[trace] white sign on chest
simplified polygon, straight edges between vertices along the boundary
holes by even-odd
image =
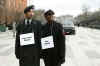
[[[20,37],[20,43],[22,47],[24,45],[35,44],[34,33],[28,33],[26,34],[21,34]]]
[[[54,45],[53,36],[49,36],[41,39],[41,43],[42,49],[45,49],[54,48]]]

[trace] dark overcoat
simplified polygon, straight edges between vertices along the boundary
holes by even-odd
[[[41,34],[40,34],[41,32],[40,28],[41,30],[41,23],[40,22],[36,20],[32,20],[31,24],[27,25],[25,24],[25,20],[23,20],[17,25],[16,30],[16,35],[15,48],[15,56],[19,59],[25,57],[37,56],[36,57],[36,58],[39,57],[40,53],[40,44]],[[22,46],[20,44],[20,35],[22,34],[33,33],[34,31],[35,44],[26,45]]]
[[[47,57],[49,61],[53,62],[54,61],[56,63],[61,63],[61,64],[65,62],[65,37],[63,33],[63,28],[61,24],[56,22],[56,21],[51,22],[53,23],[46,23],[42,28],[42,38],[52,35],[54,40],[54,48],[44,49],[42,49],[40,55],[41,53],[40,57],[41,55],[41,58],[45,58],[46,59],[45,57]]]

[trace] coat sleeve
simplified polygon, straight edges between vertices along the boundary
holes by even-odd
[[[59,56],[61,63],[64,63],[65,61],[65,51],[66,53],[65,49],[66,51],[65,40],[65,35],[63,33],[63,28],[61,24],[58,24],[58,41],[57,41],[59,45],[58,48]]]
[[[40,21],[36,20],[36,31],[37,29],[36,38],[34,39],[37,39],[36,42],[37,40],[36,44],[37,42],[37,47],[40,48],[41,48],[41,29],[42,25]]]
[[[40,21],[37,22],[39,22],[38,25],[38,42],[40,49],[41,47],[41,36],[42,38],[41,33],[42,25]]]
[[[20,33],[20,29],[19,31],[20,27],[19,24],[16,28],[16,33],[15,46],[15,55],[18,60],[20,56],[19,53],[20,41],[20,36],[19,38]]]

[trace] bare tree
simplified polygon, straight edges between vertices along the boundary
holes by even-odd
[[[89,16],[88,15],[90,9],[90,6],[85,4],[82,6],[82,11],[85,16]]]
[[[35,16],[33,16],[33,20],[34,19],[41,21],[43,23],[45,23],[45,19],[43,13],[44,15],[45,10],[40,10],[42,9],[38,10],[33,11],[35,12]]]

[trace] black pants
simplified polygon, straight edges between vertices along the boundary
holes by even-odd
[[[45,66],[62,66],[60,65],[62,64],[57,62],[57,59],[53,58],[48,57],[50,56],[43,56],[42,58],[44,61]]]
[[[22,66],[40,66],[40,59],[35,57],[23,57],[19,59],[19,65]]]

